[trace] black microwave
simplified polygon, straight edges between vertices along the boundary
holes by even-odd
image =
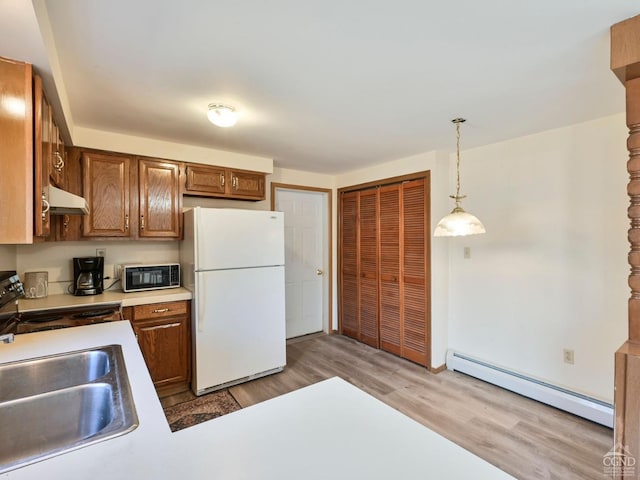
[[[122,287],[124,292],[130,292],[171,288],[176,288],[180,286],[180,265],[174,263],[170,264],[138,265],[127,265],[123,266],[121,275]]]

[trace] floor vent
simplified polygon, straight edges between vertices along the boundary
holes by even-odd
[[[448,369],[458,371],[514,392],[598,423],[613,429],[614,418],[613,411],[613,405],[554,385],[477,360],[457,352],[448,350],[446,364]]]

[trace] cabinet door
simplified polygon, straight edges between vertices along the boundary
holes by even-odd
[[[0,58],[0,161],[3,167],[0,176],[0,243],[5,244],[32,243],[34,214],[33,209],[33,117],[32,94],[32,70],[31,65],[6,59]]]
[[[51,218],[47,207],[48,203],[49,169],[52,154],[51,133],[51,109],[44,95],[41,78],[34,75],[34,235],[38,237],[47,237],[51,230]]]
[[[260,173],[235,170],[229,170],[229,175],[231,180],[228,192],[231,196],[244,199],[261,200],[265,199],[265,175]]]
[[[190,327],[190,301],[177,301],[135,306],[123,308],[123,314],[125,318],[131,319],[133,327],[146,363],[159,395],[176,393],[180,391],[188,390],[190,381],[191,350]]]
[[[225,193],[226,183],[225,168],[191,164],[186,167],[185,194],[204,196],[219,196]]]
[[[402,294],[403,314],[402,322],[403,326],[403,349],[402,356],[417,363],[426,366],[430,356],[430,345],[429,341],[430,329],[428,313],[430,309],[428,298],[429,288],[426,256],[428,251],[428,243],[430,236],[427,230],[429,223],[429,213],[427,207],[428,193],[423,179],[403,183],[402,188],[403,267],[403,290]]]
[[[130,211],[131,167],[132,159],[126,156],[112,155],[84,152],[81,163],[82,168],[83,194],[88,203],[89,214],[83,216],[83,237],[130,237]]]
[[[359,326],[358,300],[359,296],[358,241],[358,222],[359,196],[358,192],[349,192],[342,195],[340,218],[341,255],[340,260],[340,287],[341,291],[340,320],[341,333],[354,338],[358,338]]]
[[[153,237],[176,238],[180,237],[180,214],[182,209],[180,188],[179,163],[175,162],[144,159],[139,159],[139,226],[138,233],[139,237]]]
[[[49,165],[50,182],[59,188],[64,189],[64,169],[65,165],[64,150],[64,144],[58,127],[52,119],[51,122],[51,137],[52,153],[50,157],[50,167]]]
[[[400,185],[392,185],[379,188],[379,211],[380,221],[379,225],[380,249],[380,348],[401,356],[402,335],[400,291],[400,258],[401,252],[400,231]]]
[[[55,232],[55,240],[60,241],[74,241],[81,240],[82,235],[81,232],[83,216],[79,215],[65,215],[54,215],[51,222],[52,233],[51,237],[54,237],[53,233]],[[64,184],[66,190],[73,194],[82,195],[82,182],[80,160],[81,153],[79,149],[71,147],[65,150]]]
[[[186,316],[134,322],[134,331],[137,336],[138,342],[144,358],[155,386],[159,389],[172,384],[189,382],[189,377],[188,320]]]
[[[379,346],[378,323],[378,240],[379,236],[378,213],[378,188],[360,192],[359,211],[359,253],[360,275],[359,310],[360,317],[359,322],[359,335],[362,342],[375,347]]]

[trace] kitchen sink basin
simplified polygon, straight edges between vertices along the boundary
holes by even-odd
[[[33,360],[0,365],[0,402],[16,399],[91,382],[104,376],[110,371],[109,354],[104,350],[90,350],[46,357]]]
[[[0,365],[0,430],[0,474],[4,472],[128,433],[137,427],[138,421],[120,345],[110,345],[102,347]]]

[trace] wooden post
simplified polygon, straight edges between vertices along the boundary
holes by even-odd
[[[636,463],[633,478],[638,478],[640,455],[640,15],[611,26],[611,68],[625,86],[626,92],[626,121],[629,131],[627,145],[629,152],[627,167],[629,178],[627,190],[630,200],[628,211],[630,226],[628,233],[630,248],[628,260],[631,269],[628,282],[631,292],[628,304],[628,339],[615,354],[615,423],[614,427],[615,447],[617,453],[633,456]],[[614,472],[613,478],[618,479],[629,478],[621,468]]]

